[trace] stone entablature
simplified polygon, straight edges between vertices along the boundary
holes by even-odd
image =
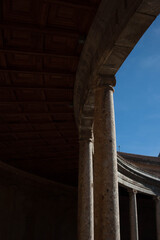
[[[138,192],[151,195],[160,196],[160,178],[156,177],[152,174],[152,175],[146,172],[145,169],[143,170],[140,168],[136,167],[130,163],[120,156],[118,154],[118,176],[119,184],[126,188],[134,189]]]
[[[144,155],[131,154],[123,152],[118,152],[118,154],[121,158],[125,159],[125,161],[139,169],[148,173],[152,175],[152,176],[159,177],[160,179],[160,157],[142,156]]]

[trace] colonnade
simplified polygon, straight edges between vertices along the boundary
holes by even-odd
[[[95,101],[93,121],[93,126],[87,127],[84,125],[80,125],[79,130],[79,176],[78,221],[78,234],[79,240],[120,240],[119,208],[118,182],[117,159],[116,141],[115,126],[114,111],[113,94],[116,81],[114,76],[99,76],[97,87],[95,89]],[[138,231],[138,222],[136,192],[135,190],[129,190],[130,212],[130,224],[131,240],[139,240]],[[156,204],[157,234],[157,240],[160,240],[160,199],[157,197]],[[94,156],[93,153],[93,147],[94,149]]]
[[[129,199],[130,221],[130,240],[139,240],[138,223],[138,218],[137,201],[137,191],[133,189],[130,189],[128,190],[129,194]],[[160,240],[160,197],[158,196],[152,198],[156,201],[155,202],[156,208],[155,207],[156,224],[156,232],[157,240]]]

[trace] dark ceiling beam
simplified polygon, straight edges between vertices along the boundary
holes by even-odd
[[[35,121],[33,122],[29,121],[31,122],[23,121],[16,123],[6,122],[8,121],[2,122],[0,120],[0,125],[3,127],[5,125],[20,124],[29,124],[35,126],[37,124],[51,124],[54,122],[52,120],[50,121],[37,122]],[[64,121],[61,122],[64,123]]]
[[[55,166],[57,162],[61,167],[62,170],[64,165],[65,164],[70,165],[70,161],[67,160],[72,160],[74,164],[75,168],[76,167],[78,159],[78,154],[72,156],[71,153],[67,156],[67,152],[64,151],[64,155],[59,155],[60,151],[56,153],[60,156],[55,155],[51,156],[41,156],[41,154],[37,155],[29,155],[28,153],[28,156],[14,156],[12,160],[9,154],[4,156],[2,155],[0,155],[2,161],[6,162],[12,165],[13,162],[13,166],[16,161],[21,161],[22,165],[23,163],[23,161],[31,161],[32,166],[34,166],[33,162],[35,163],[36,160],[40,161],[38,160],[44,161],[44,164],[48,159],[48,161],[51,160],[54,166],[55,163]],[[62,149],[61,147],[61,151],[62,153]],[[57,170],[56,168],[55,171]],[[24,166],[25,168],[25,165]]]
[[[49,163],[48,162],[48,161],[53,164],[47,169],[44,169],[44,171],[49,171],[51,168],[52,174],[54,168],[54,173],[56,172],[60,172],[58,171],[59,169],[61,174],[63,171],[68,172],[69,167],[70,168],[73,168],[75,171],[78,167],[78,163],[77,165],[78,160],[78,156],[65,157],[65,155],[63,156],[56,157],[52,156],[54,157],[45,156],[47,157],[35,156],[29,156],[23,157],[25,156],[20,157],[16,157],[12,160],[8,155],[8,157],[4,156],[1,157],[3,161],[17,167],[20,166],[24,169],[26,168],[28,170],[28,165],[31,167],[32,167],[31,172],[34,168],[35,171],[35,165],[32,164],[33,163],[33,160],[36,164],[40,164],[40,162],[38,161],[44,162],[44,165]],[[28,163],[28,164],[27,166],[22,164],[24,161]],[[17,166],[16,163],[19,163]],[[30,166],[29,163],[31,163],[31,164]],[[41,173],[43,174],[42,171]],[[58,170],[57,168],[58,166]],[[37,170],[38,172],[38,169]],[[52,176],[53,178],[53,175]]]
[[[68,114],[68,112],[60,112],[56,110],[55,111],[54,113],[53,111],[47,112],[33,112],[29,111],[31,112],[26,111],[20,112],[14,112],[12,113],[8,111],[9,112],[0,112],[0,116],[1,114],[4,118],[6,116],[19,115],[17,116],[22,115],[33,115],[31,116],[35,115],[33,116],[40,115],[44,115],[42,116],[49,115],[53,115],[53,118],[55,114]],[[62,123],[66,122],[65,118],[62,122],[61,120]],[[57,120],[57,122],[59,121],[60,123],[60,120]],[[30,121],[33,123],[35,122]]]
[[[14,145],[14,141],[8,143],[5,147],[1,148],[1,151],[0,156],[8,153],[9,155],[11,151],[14,155],[22,153],[23,155],[23,151],[29,151],[31,154],[31,151],[38,153],[42,152],[45,153],[45,151],[49,151],[51,153],[55,153],[60,152],[62,156],[64,152],[62,152],[62,145],[65,152],[71,152],[77,154],[78,150],[78,138],[76,139],[72,139],[75,141],[73,142],[64,144],[63,142],[53,143],[51,140],[50,144],[42,144],[44,145],[33,144],[35,143],[34,139],[32,140],[31,138],[29,141],[25,141],[21,140],[15,142],[16,144],[15,143]],[[14,150],[19,146],[20,147],[19,151]],[[21,144],[22,141],[25,144]],[[6,142],[2,143],[5,144],[5,143]],[[26,146],[27,143],[27,148]],[[7,153],[6,151],[7,149]]]
[[[56,155],[58,152],[60,156],[64,156],[65,158],[66,153],[72,153],[73,155],[77,155],[78,147],[76,147],[78,143],[78,140],[77,143],[73,145],[73,143],[71,144],[65,144],[62,142],[57,143],[53,143],[46,145],[33,145],[33,141],[29,142],[30,141],[25,141],[21,140],[20,142],[16,141],[16,144],[18,145],[12,145],[11,149],[9,144],[6,148],[2,148],[0,155],[0,156],[5,155],[9,155],[13,157],[13,159],[16,155],[17,157],[19,156],[28,155],[26,154],[31,155],[36,157],[37,155],[41,155],[42,152],[43,154],[43,159],[46,155],[47,158],[47,152],[49,156],[56,157]],[[19,144],[22,142],[28,145],[28,147],[23,146],[25,145]],[[14,149],[19,147],[21,149],[18,151],[14,151],[16,150]],[[63,151],[65,152],[62,152],[62,145],[63,147]],[[60,147],[58,148],[59,145],[61,145],[61,149]],[[10,144],[12,144],[11,142]]]
[[[30,130],[26,129],[25,131],[11,130],[5,131],[5,132],[0,130],[0,134],[3,135],[10,133],[12,134],[13,132],[13,134],[26,133],[30,134],[35,133],[40,134],[53,132],[53,133],[55,132],[56,134],[56,136],[53,134],[54,135],[51,137],[48,137],[46,138],[49,139],[53,137],[55,137],[56,137],[56,141],[57,140],[59,139],[63,139],[63,138],[59,133],[58,131],[65,130],[62,128],[63,129],[59,129],[57,130],[55,125],[55,129],[49,129],[45,130],[41,129],[35,130]],[[68,127],[67,129],[67,127],[64,129],[68,131],[69,130],[73,131],[71,130],[73,130],[74,122],[71,122],[71,128]],[[0,127],[4,128],[2,127],[6,126],[4,124],[0,124]],[[6,140],[9,141],[13,141],[12,139],[10,140]],[[43,139],[46,139],[44,135]],[[54,121],[51,123],[55,123],[56,125],[57,121],[56,124]],[[34,139],[32,138],[33,141],[35,139],[36,141],[35,137]],[[6,125],[7,127],[7,124]],[[28,141],[28,138],[27,139]]]
[[[21,101],[23,100],[18,101],[18,100],[13,101],[15,100],[8,101],[10,100],[4,101],[6,100],[1,101],[3,100],[0,101],[0,106],[1,104],[10,103],[8,104],[12,103],[14,103],[21,104],[19,103],[30,104],[34,104],[34,103],[38,104],[43,103],[50,104],[54,103],[52,104],[61,104],[65,103],[67,105],[64,107],[71,108],[72,110],[73,106],[73,101],[72,101],[68,99],[63,100],[65,99],[58,100],[60,99],[53,99],[55,100],[51,99],[53,100],[38,100],[40,101],[36,100],[37,101],[33,100],[33,101],[31,100],[27,101],[29,100],[23,101],[25,100]]]
[[[72,77],[74,76],[75,78],[75,73],[67,72],[62,71],[64,70],[58,71],[36,71],[32,70],[20,69],[14,69],[16,68],[12,69],[8,68],[6,69],[0,69],[0,73],[16,73],[31,74],[35,74],[46,75],[59,76],[57,75],[62,76],[64,76],[64,78],[67,77]]]
[[[6,49],[2,48],[4,49],[0,49],[0,53],[9,54],[7,53],[12,54],[18,54],[27,55],[40,56],[44,57],[47,56],[51,57],[60,58],[71,59],[77,61],[79,60],[79,56],[71,55],[57,55],[52,53],[46,52],[37,52],[27,51],[23,51],[15,49]]]
[[[11,141],[4,140],[6,141],[2,142],[4,141],[0,141],[0,144],[3,144],[3,146],[1,146],[1,150],[0,155],[6,152],[7,149],[14,150],[12,151],[16,154],[18,147],[20,147],[20,150],[17,151],[19,152],[23,151],[23,148],[27,150],[28,149],[30,149],[35,151],[37,151],[35,150],[44,152],[43,151],[48,149],[48,151],[53,151],[57,150],[57,147],[60,150],[62,150],[62,145],[65,151],[66,150],[71,150],[77,152],[78,148],[78,137],[70,138],[63,138],[59,139],[59,137],[56,142],[55,136],[54,138],[47,138],[41,139],[43,138],[36,139],[32,138],[26,139],[15,139]],[[61,148],[58,147],[61,146]],[[42,142],[43,140],[43,144]]]
[[[9,145],[11,147],[18,147],[17,143],[20,146],[27,148],[29,146],[36,147],[41,148],[39,147],[52,146],[50,145],[54,146],[54,144],[58,146],[55,147],[61,146],[61,150],[63,145],[64,148],[68,148],[74,145],[74,146],[77,145],[78,141],[78,136],[72,137],[71,138],[63,137],[62,135],[61,140],[61,141],[58,141],[60,138],[56,141],[54,134],[53,137],[40,137],[36,139],[34,138],[28,138],[20,139],[16,138],[8,140],[9,139],[3,139],[5,140],[0,139],[0,143],[4,144],[6,147],[7,148],[9,149]],[[0,134],[4,136],[2,137],[5,137],[5,134],[1,134],[3,133]],[[26,147],[26,143],[28,144],[27,147]],[[42,141],[41,143],[38,141]],[[2,152],[1,150],[0,155]],[[61,144],[59,143],[61,142]],[[15,148],[14,149],[15,151]]]
[[[62,148],[57,151],[53,152],[48,152],[49,153],[45,155],[47,156],[42,155],[40,151],[37,155],[37,153],[34,154],[33,149],[30,153],[24,149],[23,150],[21,154],[17,154],[13,155],[11,151],[6,152],[9,154],[5,154],[5,151],[4,154],[0,154],[0,158],[2,159],[4,158],[8,159],[9,163],[13,161],[13,163],[16,159],[16,157],[18,161],[19,160],[23,161],[24,159],[30,161],[30,160],[33,161],[40,159],[43,160],[50,158],[54,159],[54,162],[59,162],[60,160],[71,159],[78,159],[78,154],[75,152],[73,152],[73,149],[68,149],[70,150],[64,149],[64,153],[62,155]],[[12,160],[10,157],[12,154]],[[54,150],[54,146],[53,144],[53,148]],[[58,153],[58,158],[57,156]],[[45,149],[43,150],[45,151]],[[46,150],[47,152],[47,148]],[[74,155],[71,155],[72,154]]]
[[[58,138],[57,142],[55,137],[53,139],[49,137],[47,139],[47,137],[43,139],[41,138],[36,139],[32,138],[28,139],[13,139],[9,141],[8,142],[5,138],[4,142],[0,141],[4,146],[4,148],[2,148],[0,154],[2,154],[4,149],[6,148],[14,150],[15,154],[16,152],[16,150],[15,145],[16,147],[20,146],[23,148],[28,149],[33,148],[36,150],[43,151],[43,148],[51,148],[52,152],[54,147],[54,151],[58,150],[59,152],[60,148],[62,151],[62,146],[67,150],[77,151],[78,147],[77,145],[78,141],[78,137],[66,138]],[[73,149],[71,148],[75,146],[77,146],[77,149]],[[17,150],[20,152],[21,150],[21,148]],[[57,144],[58,141],[60,143],[61,141],[61,144]],[[63,142],[66,140],[67,140],[65,143]],[[55,143],[55,148],[54,146]]]
[[[70,157],[66,155],[65,156],[65,151],[64,154],[64,155],[59,155],[59,151],[57,154],[60,156],[56,157],[58,156],[40,156],[42,155],[37,156],[33,155],[23,156],[15,156],[13,160],[8,156],[4,156],[2,155],[0,156],[3,162],[5,162],[17,167],[19,167],[14,163],[19,162],[22,168],[22,164],[25,169],[25,165],[23,165],[24,161],[28,161],[28,163],[30,163],[33,169],[35,166],[35,162],[36,164],[41,163],[38,161],[44,161],[44,164],[46,164],[46,161],[51,161],[52,163],[52,165],[47,168],[49,169],[43,169],[48,171],[49,170],[51,166],[55,168],[55,172],[57,172],[56,165],[57,167],[59,166],[63,172],[66,168],[66,164],[67,166],[67,168],[72,165],[73,168],[77,168],[77,163],[78,155],[70,156]],[[34,165],[33,163],[34,161]],[[69,161],[70,160],[72,161]],[[27,169],[27,166],[26,167]]]
[[[7,133],[13,134],[11,133],[15,134],[19,134],[26,133],[30,134],[35,133],[40,134],[53,132],[58,133],[58,129],[57,131],[56,126],[55,124],[55,129],[51,129],[45,130],[41,129],[37,130],[29,130],[27,129],[23,131],[21,130],[22,131],[18,130],[20,131],[16,130],[11,130],[13,129],[6,131],[5,132],[0,130],[0,135],[1,133],[2,135],[5,134],[9,134]],[[70,127],[66,128],[64,129],[70,130],[74,129],[73,128],[74,121],[73,123],[71,120],[70,124],[71,122],[72,129],[68,128]],[[56,136],[56,140],[61,139],[62,139],[62,136],[59,135],[59,136],[60,137]],[[3,124],[0,123],[0,128],[1,130],[1,126],[3,128],[5,125]],[[57,122],[53,122],[55,121],[51,122],[54,124],[59,123]],[[54,134],[53,137],[55,137]],[[46,139],[45,136],[44,139]],[[6,123],[6,125],[6,127],[7,125]]]
[[[93,10],[91,9],[96,10],[98,6],[94,4],[85,3],[85,2],[83,3],[79,1],[73,2],[74,1],[70,1],[66,0],[68,1],[58,0],[45,0],[42,2],[47,3],[54,4],[58,5],[71,7],[80,9]]]
[[[64,86],[48,86],[49,85],[44,83],[44,85],[40,86],[40,84],[28,86],[27,85],[23,86],[23,82],[22,85],[20,85],[12,83],[8,83],[4,84],[0,82],[0,89],[5,89],[9,88],[10,90],[10,88],[14,90],[21,89],[31,89],[46,90],[50,89],[53,90],[73,90],[74,88],[70,86],[66,87],[68,86],[62,87]],[[64,83],[63,81],[63,79],[62,81],[62,85],[63,85],[63,83],[67,85],[67,84],[64,79]],[[54,84],[56,85],[56,83]]]
[[[12,101],[5,101],[1,102],[3,101],[0,102],[0,106],[6,104],[14,104],[12,105],[19,104],[40,104],[38,103],[52,104],[56,106],[56,107],[59,106],[63,106],[71,108],[73,108],[73,105],[69,105],[67,104],[72,104],[72,101],[65,101],[67,100],[63,101],[55,101],[57,100],[53,101],[54,100],[48,101],[49,100],[45,101],[47,100],[34,101],[36,100],[30,101],[23,101],[19,100],[21,101],[15,100],[16,101],[10,100]]]
[[[51,111],[53,112],[49,111],[51,112],[38,112],[34,113],[36,112],[30,112],[32,111],[28,112],[29,111],[25,112],[26,111],[20,112],[16,112],[10,113],[9,111],[7,112],[0,112],[0,118],[1,116],[5,118],[5,116],[9,116],[16,115],[20,116],[23,115],[28,115],[26,116],[33,115],[31,116],[35,115],[33,116],[40,115],[46,116],[48,115],[52,115],[53,119],[54,117],[54,115],[57,114],[61,113],[66,114],[69,112],[63,112],[62,110],[62,112],[55,110],[55,112]],[[62,122],[61,120],[62,125],[65,121],[66,122],[65,118]],[[36,123],[31,120],[30,121],[32,123]],[[53,121],[54,120],[50,121],[53,122]],[[60,122],[58,119],[57,122],[59,121]],[[37,122],[36,122],[37,124],[39,123]]]
[[[25,151],[31,154],[31,151],[33,155],[39,155],[41,151],[46,154],[44,151],[46,150],[47,152],[47,149],[49,154],[51,154],[52,152],[53,155],[58,152],[62,153],[61,154],[61,156],[66,154],[65,153],[66,152],[70,153],[69,152],[73,153],[77,155],[77,152],[78,148],[77,144],[68,144],[64,145],[63,143],[63,148],[64,152],[62,150],[62,146],[59,141],[59,145],[54,145],[54,143],[49,145],[34,145],[32,144],[34,140],[31,141],[31,145],[28,141],[18,140],[20,141],[16,141],[16,144],[19,144],[21,142],[25,142],[23,143],[27,144],[27,147],[23,145],[20,144],[19,147],[20,145],[20,150],[16,152],[14,147],[16,146],[14,145],[13,144],[11,148],[7,146],[5,150],[5,148],[3,148],[0,154],[1,155],[5,154],[6,152],[6,150],[8,150],[7,153],[10,154],[12,152],[16,157],[16,155],[18,156],[22,151],[22,154],[24,149]],[[76,147],[77,145],[77,149]],[[78,141],[77,142],[78,144]]]
[[[48,27],[36,26],[25,24],[16,23],[8,22],[7,23],[3,22],[4,23],[0,23],[0,29],[7,30],[13,30],[26,31],[36,33],[44,34],[48,34],[58,36],[63,36],[69,38],[69,37],[74,38],[79,38],[80,34],[79,32],[72,30],[65,29],[61,28],[61,29],[54,27]]]
[[[35,161],[39,159],[40,160],[44,160],[49,158],[53,160],[54,161],[53,164],[54,166],[54,162],[66,161],[68,159],[73,159],[77,160],[74,162],[77,162],[78,158],[78,154],[73,154],[72,149],[70,151],[64,150],[64,152],[62,155],[62,148],[60,149],[54,153],[51,154],[51,152],[45,155],[41,154],[44,152],[39,152],[39,154],[32,152],[29,153],[24,150],[24,155],[23,153],[14,155],[13,156],[12,151],[8,152],[8,154],[4,154],[6,153],[0,155],[1,161],[7,161],[9,163],[13,162],[14,165],[15,160],[19,160],[21,161],[26,160],[31,161],[32,166],[34,166]],[[12,156],[12,160],[11,158],[10,156]],[[46,151],[47,153],[47,150]],[[23,165],[23,162],[22,163]],[[63,169],[63,166],[62,167]]]
[[[12,90],[27,90],[25,89],[30,90],[36,89],[37,90],[45,90],[43,91],[48,90],[56,90],[54,91],[58,90],[60,91],[61,90],[66,90],[66,92],[69,91],[71,92],[75,89],[72,87],[29,87],[31,86],[27,87],[11,86],[0,86],[0,89],[5,90],[7,89]]]
[[[71,144],[64,144],[63,141],[56,143],[51,141],[51,143],[47,145],[43,145],[33,144],[37,142],[31,139],[28,141],[23,140],[15,141],[16,144],[14,145],[13,143],[15,142],[8,142],[8,146],[5,147],[1,149],[1,151],[0,156],[8,154],[14,158],[16,156],[22,156],[27,154],[30,155],[34,156],[43,154],[43,159],[46,155],[47,158],[47,153],[51,156],[56,156],[56,155],[58,152],[60,156],[64,156],[65,158],[65,152],[67,153],[71,153],[75,155],[77,155],[78,149],[78,141],[74,140],[75,143],[73,145],[73,141]],[[19,152],[14,150],[18,148],[20,148]],[[23,144],[20,143],[23,142]],[[27,146],[27,147],[25,146],[26,144]],[[12,143],[12,146],[9,145],[11,145]],[[61,147],[58,146],[60,145]],[[62,150],[63,147],[63,152]]]

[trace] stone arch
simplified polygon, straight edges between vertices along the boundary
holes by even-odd
[[[84,125],[87,127],[91,126],[94,107],[94,89],[98,82],[98,76],[101,75],[114,76],[120,67],[141,37],[155,19],[160,11],[160,2],[157,0],[135,0],[137,1],[130,0],[112,1],[102,0],[96,16],[90,30],[80,59],[76,77],[76,80],[74,92],[74,106],[77,125]]]

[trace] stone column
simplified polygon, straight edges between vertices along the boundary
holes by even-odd
[[[92,163],[93,150],[92,145],[93,147],[92,138],[92,131],[90,130],[80,130],[79,145],[79,165],[78,196],[78,239],[81,240],[93,240],[94,238],[94,231],[93,227],[94,223],[93,212],[93,161]]]
[[[157,240],[160,240],[160,196],[157,196],[156,199],[156,226],[157,236]]]
[[[116,142],[115,127],[114,106],[113,99],[113,87],[116,83],[115,76],[99,76],[99,80],[97,88],[95,90],[95,102],[94,125],[94,198],[95,230],[95,240],[119,240],[120,238],[119,216],[118,183],[117,160]]]
[[[136,196],[137,192],[134,190],[129,190],[129,196],[130,212],[130,235],[131,235],[130,239],[133,240],[137,240],[139,239],[138,230],[138,222],[137,207],[137,201]]]

